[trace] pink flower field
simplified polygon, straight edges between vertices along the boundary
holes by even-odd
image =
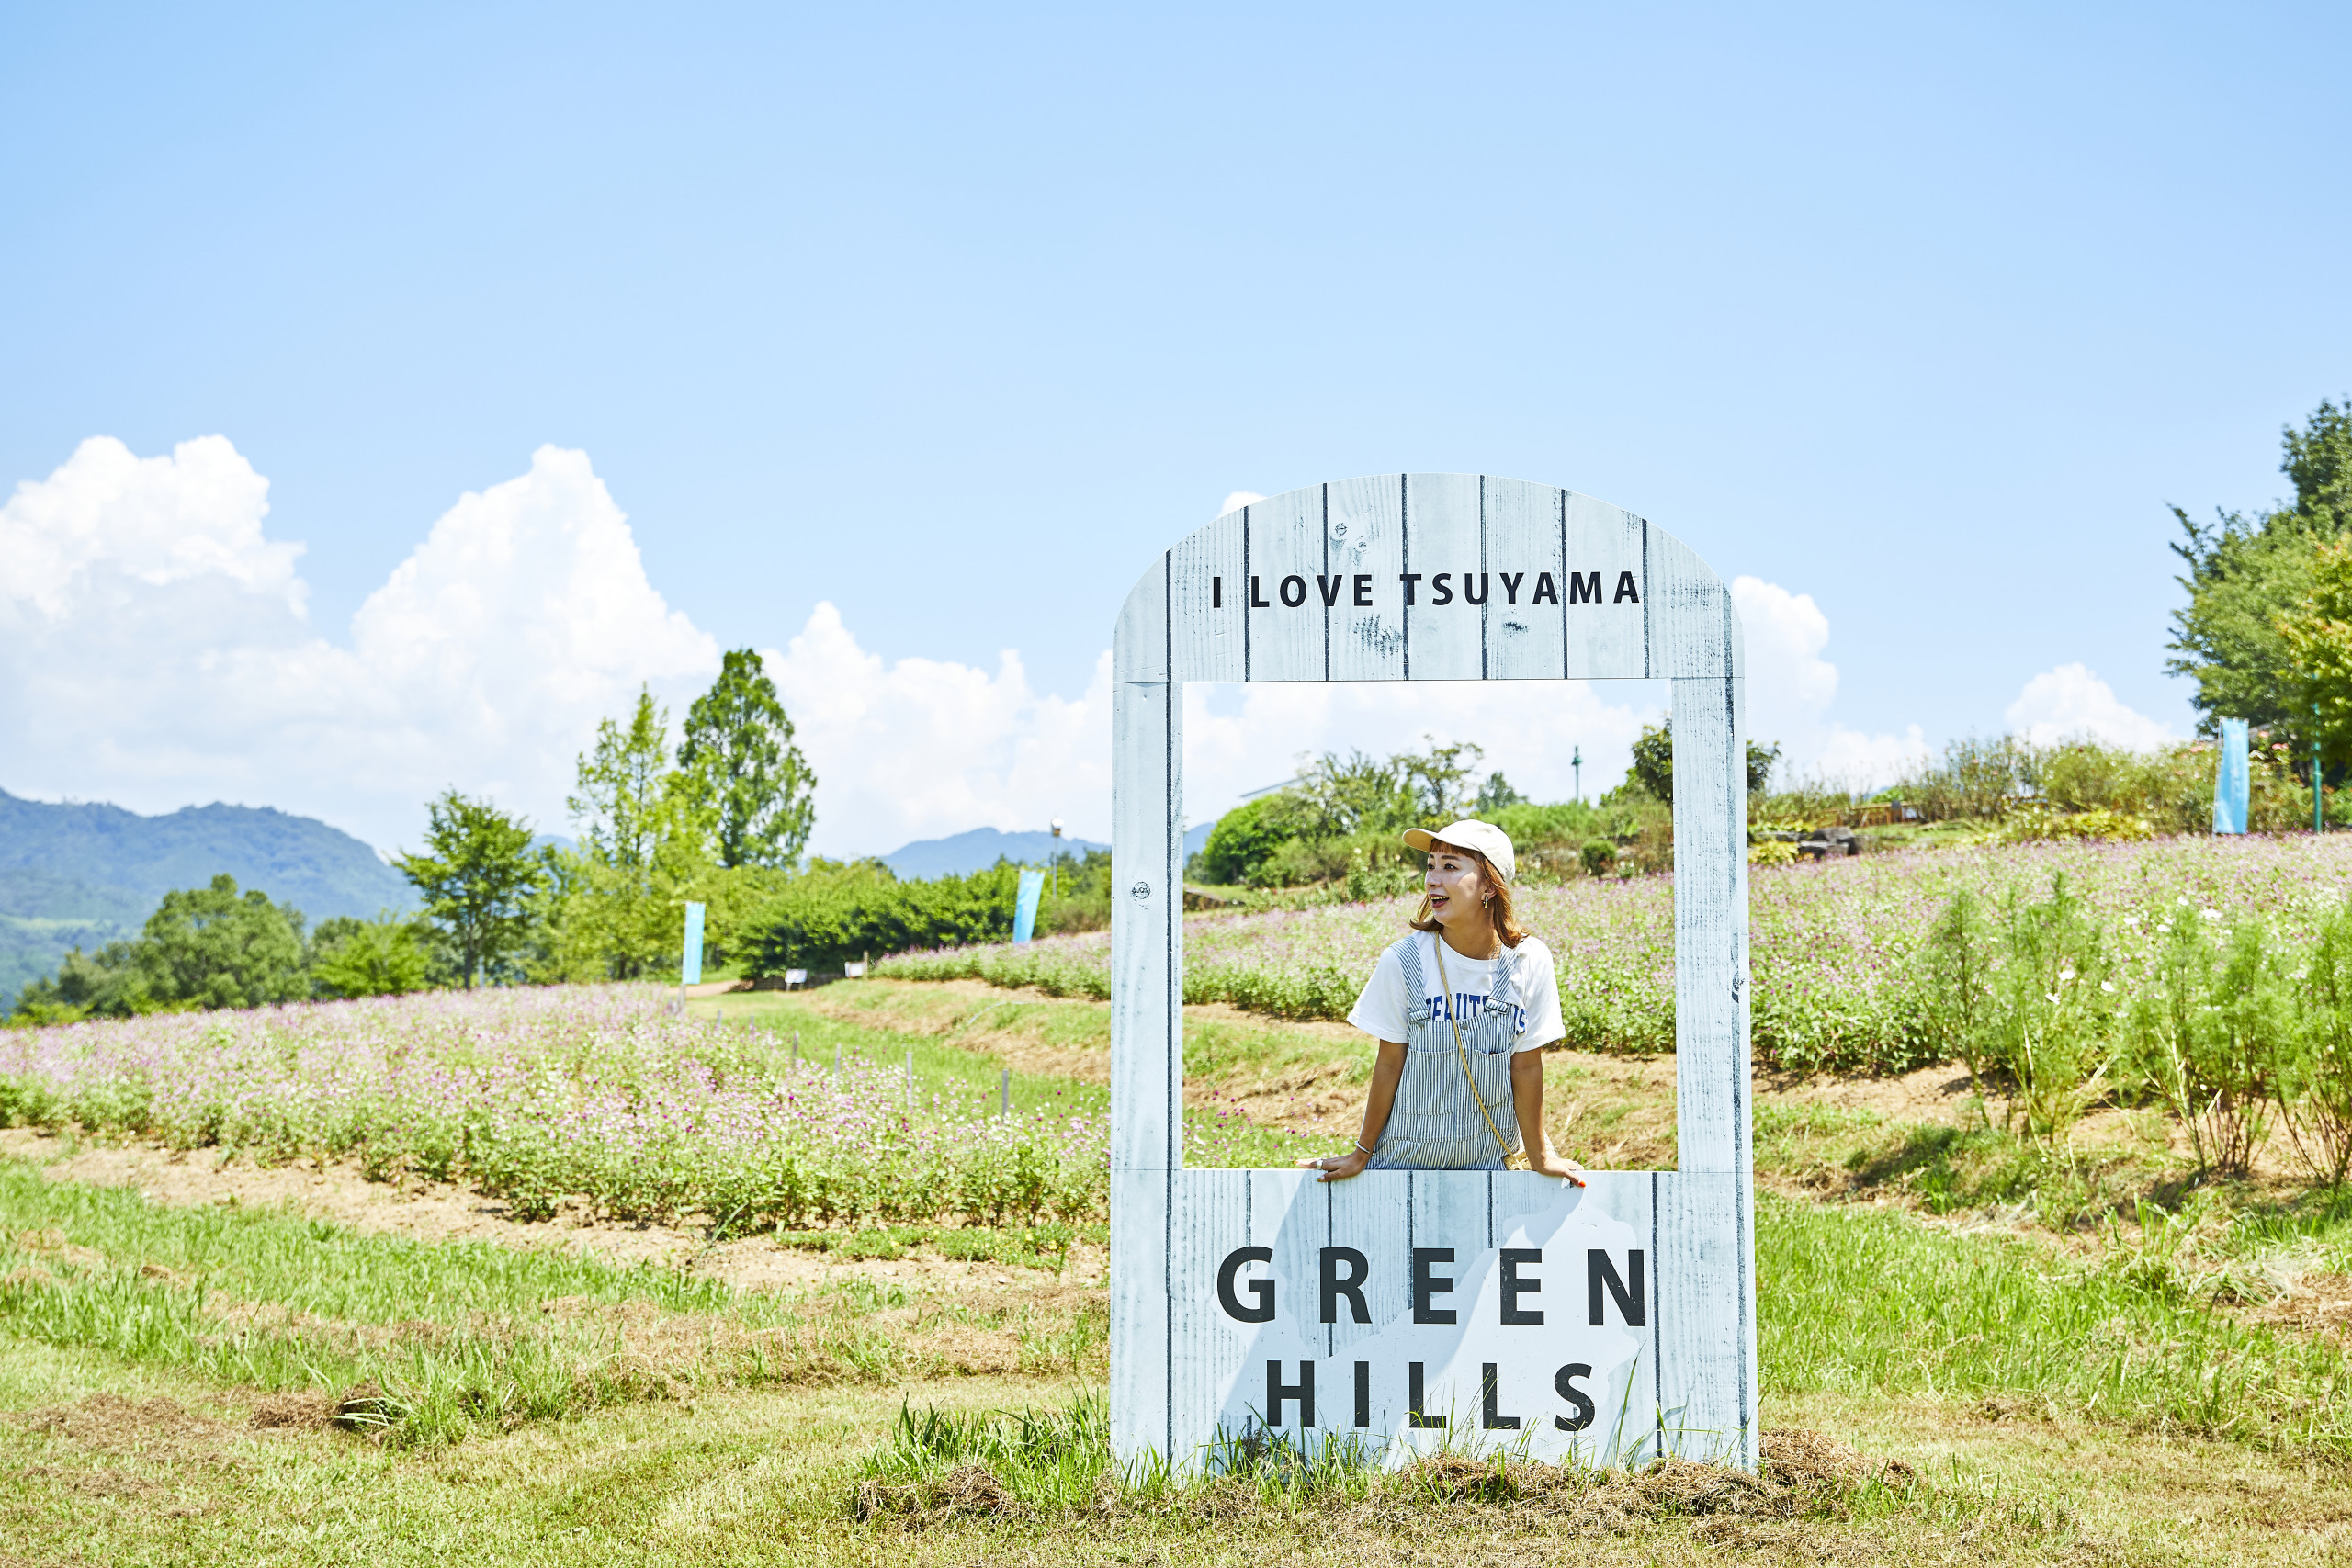
[[[358,1157],[373,1175],[460,1179],[532,1218],[579,1194],[609,1218],[662,1220],[696,1213],[725,1228],[1099,1218],[1105,1209],[1106,1133],[1100,1117],[983,1116],[981,1106],[934,1100],[909,1113],[906,1077],[889,1068],[794,1062],[788,1046],[766,1032],[679,1018],[662,987],[610,986],[447,992],[232,1012],[170,1014],[0,1032],[0,1122],[153,1138],[179,1149],[216,1146],[263,1159]]]
[[[1754,1052],[1760,1066],[1899,1071],[1928,1059],[1920,1027],[1920,979],[1913,960],[1928,926],[1958,889],[2041,897],[2063,874],[2129,942],[2128,917],[2188,901],[2226,914],[2262,912],[2290,940],[2303,933],[2312,912],[2352,891],[2352,833],[2317,838],[2306,833],[2239,838],[2186,837],[2136,843],[2056,843],[1888,852],[1750,872]],[[1569,1043],[1593,1050],[1665,1052],[1673,1045],[1672,877],[1658,876],[1527,888],[1519,899],[1526,924],[1555,951]],[[1185,924],[1186,996],[1297,1018],[1343,1018],[1381,950],[1403,932],[1413,899],[1279,912],[1193,917]],[[1108,933],[1041,940],[1023,949],[993,945],[896,955],[876,972],[909,978],[975,977],[1067,995],[1108,995]]]

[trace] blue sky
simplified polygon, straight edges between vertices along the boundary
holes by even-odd
[[[787,649],[828,604],[860,669],[977,671],[1007,708],[987,787],[861,824],[838,846],[1035,816],[1004,760],[1035,724],[1093,733],[1047,700],[1084,705],[1118,600],[1154,549],[1212,517],[1226,496],[1389,469],[1481,470],[1566,484],[1645,513],[1721,570],[1811,602],[1791,654],[1834,690],[1786,722],[1879,739],[2000,730],[2034,679],[2080,663],[2147,732],[2189,728],[2183,684],[2163,674],[2174,501],[2199,513],[2277,497],[2278,429],[2352,387],[2346,291],[2346,14],[2332,8],[1683,8],[1070,10],[17,7],[0,17],[8,125],[0,288],[0,484],[50,483],[94,435],[149,460],[216,434],[268,486],[260,544],[300,542],[299,582],[235,579],[297,611],[324,656],[356,647],[355,621],[467,494],[519,480],[543,446],[586,454],[675,647],[604,684],[690,693],[705,644]],[[105,694],[66,679],[80,658],[52,594],[45,620],[0,623],[51,695],[0,704],[1,788],[166,807],[219,794],[329,815],[382,841],[412,829],[369,780],[206,739],[268,731],[262,678],[74,731],[74,758],[27,759]],[[425,778],[505,790],[549,818],[549,779],[402,709]],[[118,641],[173,620],[153,657],[199,663],[234,621],[216,596],[104,622]],[[1221,789],[1264,784],[1280,739],[1238,752]],[[1621,760],[1626,713],[1590,709],[1593,744]],[[1002,649],[1019,650],[1020,701],[1004,697]]]

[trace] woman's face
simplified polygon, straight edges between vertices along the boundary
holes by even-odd
[[[1466,919],[1475,924],[1483,915],[1486,888],[1476,858],[1441,844],[1429,852],[1424,886],[1435,918],[1442,925],[1451,927]]]

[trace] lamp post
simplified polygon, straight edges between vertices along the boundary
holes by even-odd
[[[1064,821],[1057,817],[1050,820],[1050,828],[1053,840],[1052,861],[1054,897],[1058,898],[1058,874],[1059,842],[1064,828]]]
[[[1575,780],[1575,797],[1580,803],[1582,798],[1581,794],[1581,762],[1580,747],[1572,748],[1572,765]]]

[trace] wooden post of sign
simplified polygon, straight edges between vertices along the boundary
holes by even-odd
[[[1167,681],[1165,626],[1152,626],[1151,587],[1166,588],[1164,559],[1132,597],[1114,642],[1128,654],[1114,690],[1114,1047],[1112,1062],[1111,1245],[1113,1258],[1158,1259],[1140,1269],[1110,1272],[1113,1337],[1140,1351],[1114,1360],[1108,1392],[1114,1451],[1125,1457],[1149,1450],[1170,1456],[1177,1451],[1172,1357],[1149,1349],[1169,1345],[1170,1274],[1166,1262],[1181,1153],[1182,1039],[1180,887],[1182,798],[1181,690]]]
[[[1611,1464],[1674,1453],[1754,1467],[1758,1454],[1749,1111],[1743,644],[1729,592],[1697,556],[1637,516],[1558,488],[1476,475],[1387,475],[1296,491],[1231,513],[1163,553],[1132,592],[1114,631],[1111,1425],[1115,1452],[1197,1469],[1221,1436],[1271,1429],[1304,1445],[1343,1439],[1400,1462],[1440,1443]],[[1376,1171],[1331,1186],[1299,1171],[1184,1170],[1182,1123],[1182,691],[1184,682],[1499,680],[1660,679],[1673,683],[1679,1169],[1596,1173],[1584,1190],[1521,1171]]]

